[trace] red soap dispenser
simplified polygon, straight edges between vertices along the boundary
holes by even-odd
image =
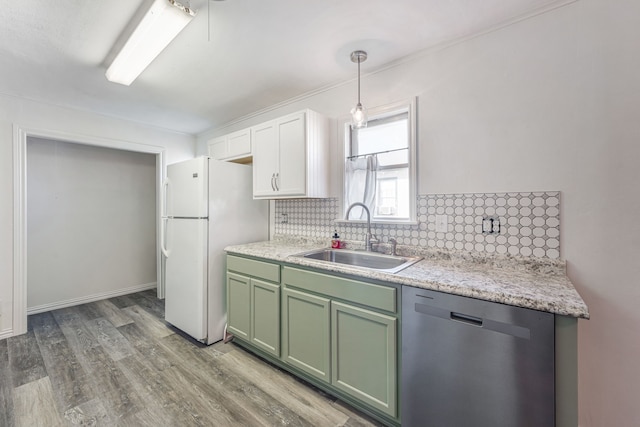
[[[335,249],[338,249],[342,247],[339,235],[338,236],[337,230],[334,230],[334,234],[331,241],[331,247]]]

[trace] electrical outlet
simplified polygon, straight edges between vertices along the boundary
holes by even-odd
[[[496,216],[492,216],[488,217],[482,217],[482,234],[500,234],[501,228],[501,224],[500,219]]]
[[[436,232],[441,232],[446,233],[448,230],[448,219],[447,215],[436,215]]]

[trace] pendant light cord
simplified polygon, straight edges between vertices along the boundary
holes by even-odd
[[[361,59],[362,58],[358,57],[358,105],[362,104],[361,103],[360,96],[360,67]]]

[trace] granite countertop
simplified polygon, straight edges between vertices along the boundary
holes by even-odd
[[[566,275],[564,261],[544,259],[520,258],[507,256],[474,254],[454,251],[422,249],[398,246],[398,253],[402,255],[419,255],[425,259],[397,273],[391,273],[291,256],[304,252],[326,247],[326,242],[299,238],[281,238],[273,240],[226,247],[227,253],[254,257],[304,266],[399,284],[443,292],[563,315],[589,319],[588,308]],[[359,242],[347,242],[348,249],[356,249]],[[385,245],[380,245],[381,253],[386,249]]]

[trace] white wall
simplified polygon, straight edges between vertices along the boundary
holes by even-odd
[[[156,155],[35,138],[27,139],[27,309],[40,311],[92,297],[112,294],[156,283]]]
[[[13,278],[14,255],[13,238],[14,187],[13,174],[13,125],[25,128],[104,139],[164,147],[166,151],[167,164],[194,157],[194,137],[190,135],[180,134],[125,121],[71,109],[29,101],[24,99],[0,95],[0,313],[0,335],[5,335],[12,332]]]
[[[568,275],[589,306],[592,319],[579,321],[579,409],[581,426],[640,426],[640,366],[640,309],[640,220],[640,172],[640,56],[638,51],[640,4],[637,0],[580,0],[559,9],[443,49],[433,51],[397,66],[363,78],[362,103],[370,107],[418,95],[419,193],[443,193],[562,190],[561,233],[561,256],[568,261]],[[335,88],[236,124],[200,135],[197,152],[206,153],[206,139],[307,107],[334,117],[346,114],[355,101],[355,83]]]

